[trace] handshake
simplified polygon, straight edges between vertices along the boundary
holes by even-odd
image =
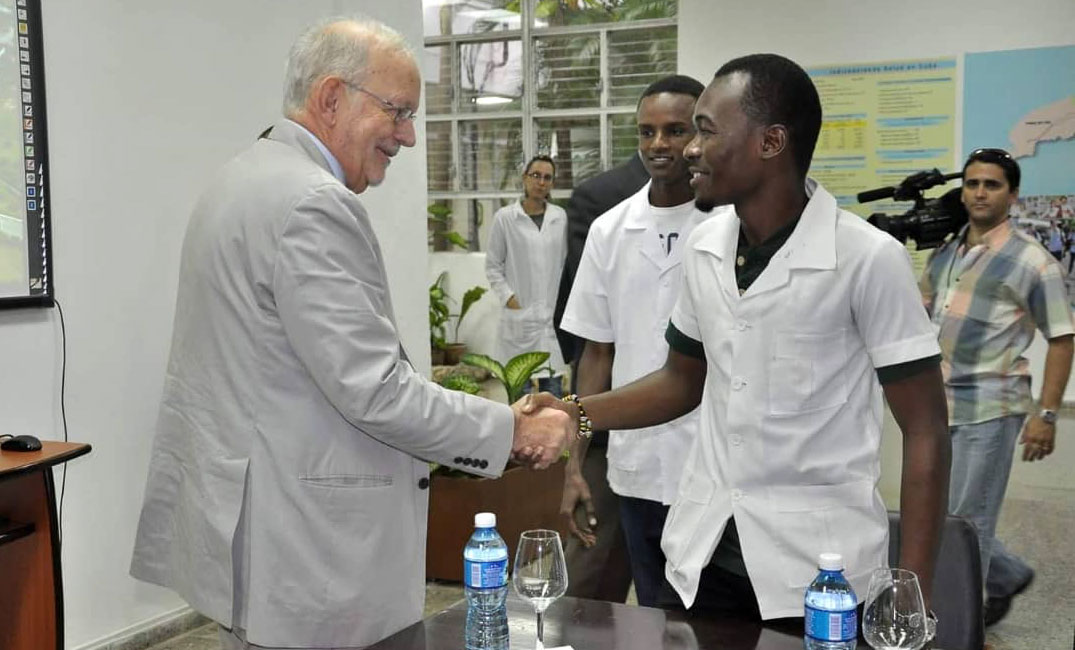
[[[578,427],[573,410],[572,405],[562,402],[550,393],[541,393],[536,395],[526,395],[512,405],[515,420],[511,459],[515,462],[529,466],[533,469],[545,469],[557,461],[567,447],[574,439]]]

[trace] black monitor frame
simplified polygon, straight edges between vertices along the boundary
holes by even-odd
[[[52,225],[49,213],[48,155],[43,44],[40,0],[0,0],[14,9],[15,44],[18,87],[16,91],[22,124],[23,184],[26,206],[26,249],[29,281],[25,295],[0,296],[0,309],[35,307],[53,307],[54,295],[52,241]]]

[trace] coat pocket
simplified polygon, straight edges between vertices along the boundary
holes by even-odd
[[[867,561],[876,545],[876,534],[887,535],[887,518],[879,530],[878,519],[873,507],[873,485],[871,481],[858,481],[844,484],[771,487],[768,491],[773,510],[772,527],[780,531],[780,546],[784,547],[779,555],[786,586],[803,589],[816,577],[818,554],[828,552],[840,553],[849,572],[872,564]]]
[[[768,396],[767,413],[773,416],[786,416],[821,410],[842,405],[847,401],[849,391],[845,377],[847,356],[846,343],[846,330],[841,329],[827,333],[806,333],[777,332],[768,370]]]
[[[324,488],[331,488],[354,489],[388,487],[393,484],[393,477],[386,475],[354,474],[331,474],[333,475],[300,476],[299,480],[308,485]]]
[[[501,337],[514,341],[525,341],[535,337],[541,332],[538,325],[534,324],[533,311],[533,307],[523,307],[519,309],[511,309],[506,307],[502,310],[501,325]]]

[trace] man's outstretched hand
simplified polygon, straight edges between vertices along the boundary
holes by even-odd
[[[511,406],[515,416],[515,426],[511,457],[515,461],[529,466],[533,469],[545,469],[557,461],[575,435],[576,425],[565,404],[549,393],[541,393],[537,395],[527,395]]]

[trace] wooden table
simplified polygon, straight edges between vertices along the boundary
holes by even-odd
[[[32,452],[0,451],[0,647],[4,650],[46,650],[63,648],[63,609],[62,580],[55,493],[51,468],[90,452],[90,445],[77,443],[43,442],[43,449]]]
[[[557,600],[546,613],[544,625],[544,644],[548,648],[570,644],[575,650],[698,650],[803,650],[802,630],[783,630],[735,620],[715,620],[711,618],[689,618],[684,613],[599,601],[564,597]],[[464,600],[373,645],[367,650],[461,650],[467,604]],[[508,599],[510,645],[513,650],[530,650],[536,646],[536,619],[531,605],[511,594]]]

